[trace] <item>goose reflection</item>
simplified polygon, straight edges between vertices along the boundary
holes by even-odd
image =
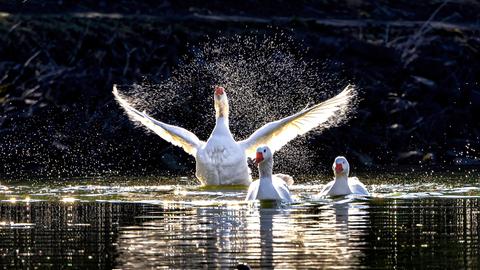
[[[334,246],[331,251],[332,259],[336,260],[341,265],[348,263],[348,265],[353,265],[360,264],[359,258],[364,254],[357,252],[351,252],[359,249],[356,247],[362,243],[366,233],[362,228],[368,221],[367,206],[362,204],[352,202],[347,200],[348,201],[337,202],[332,204],[331,208],[334,214],[330,221],[333,225],[332,236],[331,240],[334,240]]]
[[[248,217],[248,230],[253,233],[249,242],[249,247],[257,247],[255,248],[249,248],[249,253],[256,255],[255,260],[250,262],[250,265],[260,269],[287,268],[296,268],[297,257],[301,257],[303,246],[301,227],[296,227],[295,217],[292,213],[293,208],[282,208],[280,202],[266,201],[262,201],[250,209]]]
[[[349,253],[348,253],[350,241],[349,224],[349,212],[351,211],[349,203],[340,203],[336,204],[333,204],[332,208],[333,208],[335,215],[335,236],[336,246],[334,254],[337,258],[342,259],[350,259]]]
[[[273,246],[274,238],[273,231],[274,233],[273,222],[276,216],[280,218],[288,219],[288,213],[284,210],[280,210],[279,208],[261,207],[258,209],[260,228],[259,232],[260,242],[260,264],[261,268],[273,269],[274,263],[274,258],[273,254],[274,250]]]
[[[137,218],[136,225],[123,227],[120,232],[118,244],[120,253],[118,260],[119,268],[128,268],[145,269],[149,268],[175,266],[181,268],[191,269],[204,268],[213,268],[228,265],[234,267],[237,263],[237,256],[247,253],[248,230],[245,229],[246,214],[239,205],[206,206],[198,207],[180,206],[176,204],[166,204],[153,211],[147,212]]]
[[[240,263],[246,263],[254,269],[289,268],[301,268],[309,265],[324,266],[338,265],[343,267],[360,265],[363,253],[357,246],[364,243],[365,236],[369,232],[364,228],[369,216],[360,203],[340,203],[324,205],[298,205],[287,208],[271,207],[255,203],[253,206],[241,202],[218,205],[188,205],[175,203],[158,205],[147,208],[136,216],[134,224],[119,228],[117,268],[131,268],[142,269],[173,266],[186,269],[209,268],[234,268]]]

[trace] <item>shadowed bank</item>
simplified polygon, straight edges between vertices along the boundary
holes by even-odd
[[[440,3],[434,1],[411,5],[401,2],[394,4],[350,1],[333,4],[264,3],[260,6],[233,3],[227,4],[213,2],[202,4],[195,2],[173,3],[87,2],[81,4],[29,1],[22,3],[1,2],[0,27],[0,137],[0,175],[6,179],[29,175],[52,177],[103,174],[191,174],[194,160],[154,135],[132,127],[113,100],[111,90],[114,83],[125,85],[142,84],[146,93],[168,79],[183,61],[195,56],[195,47],[212,37],[237,35],[270,36],[281,31],[291,37],[306,59],[321,63],[319,73],[326,82],[313,95],[317,101],[336,90],[341,83],[352,82],[360,88],[360,102],[353,119],[336,128],[308,136],[303,142],[312,154],[313,166],[308,167],[309,172],[327,172],[329,160],[338,154],[344,154],[360,169],[396,164],[411,164],[437,168],[447,165],[478,165],[479,137],[479,122],[472,116],[479,113],[480,95],[477,76],[479,68],[478,4],[467,1]],[[194,92],[188,100],[190,106],[184,107],[181,100],[173,100],[174,106],[154,108],[156,117],[160,116],[186,128],[194,128],[206,112],[207,96]],[[277,166],[293,168],[294,161],[285,154]],[[301,96],[292,106],[302,107],[308,104]],[[208,89],[204,82],[199,82],[197,88]],[[281,94],[286,89],[275,89]],[[295,168],[293,173],[303,174]]]

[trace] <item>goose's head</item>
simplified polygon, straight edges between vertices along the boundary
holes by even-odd
[[[259,165],[266,161],[271,161],[273,158],[272,152],[268,146],[261,146],[257,148],[256,153],[255,163],[258,165]]]
[[[337,156],[339,157],[336,157],[332,167],[335,176],[347,176],[349,175],[349,171],[350,169],[349,164],[346,158],[342,156]]]
[[[214,100],[216,115],[217,118],[222,117],[228,117],[229,111],[229,106],[227,96],[224,88],[220,86],[216,86],[214,90]]]

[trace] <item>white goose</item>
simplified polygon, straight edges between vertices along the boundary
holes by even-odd
[[[256,148],[261,145],[269,145],[273,153],[279,149],[297,136],[304,134],[324,123],[346,108],[354,95],[354,86],[348,85],[342,92],[332,98],[283,119],[268,123],[263,126],[246,139],[242,141],[235,141],[229,129],[229,106],[227,96],[223,87],[215,87],[214,94],[214,102],[216,114],[216,124],[213,131],[207,141],[202,141],[194,134],[183,128],[163,123],[132,107],[118,92],[116,86],[113,87],[113,93],[117,101],[124,109],[133,121],[138,121],[172,144],[183,148],[186,152],[195,157],[196,163],[196,176],[203,185],[249,185],[251,181],[250,171],[247,164],[247,157],[254,158]]]
[[[332,167],[333,171],[334,171],[335,179],[327,184],[323,189],[320,194],[322,196],[339,196],[351,194],[365,195],[368,196],[369,194],[364,184],[360,182],[357,177],[348,177],[350,168],[348,162],[345,157],[341,156],[336,157]]]
[[[258,166],[259,174],[259,179],[251,183],[245,200],[269,200],[284,201],[289,203],[292,202],[288,186],[293,184],[292,176],[281,174],[272,175],[273,163],[273,154],[268,146],[262,146],[257,148],[255,162]]]

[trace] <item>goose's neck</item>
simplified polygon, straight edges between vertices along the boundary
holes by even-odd
[[[270,179],[270,181],[271,181],[273,166],[273,160],[264,160],[263,162],[259,164],[258,168],[259,172],[259,176],[260,180],[264,179],[266,180]]]
[[[227,100],[220,100],[222,101],[215,100],[214,104],[215,108],[215,112],[216,116],[217,119],[222,117],[228,119],[229,115],[229,105]]]
[[[348,176],[346,175],[339,175],[335,176],[335,181],[334,186],[338,187],[339,188],[346,189],[350,190],[350,188],[348,184]]]
[[[225,134],[231,134],[229,127],[229,124],[228,117],[217,117],[216,120],[216,124],[214,129],[212,133]]]
[[[225,96],[220,98],[216,96],[214,99],[214,103],[216,120],[216,124],[212,134],[222,135],[226,135],[232,137],[229,127],[229,106],[228,101]]]

